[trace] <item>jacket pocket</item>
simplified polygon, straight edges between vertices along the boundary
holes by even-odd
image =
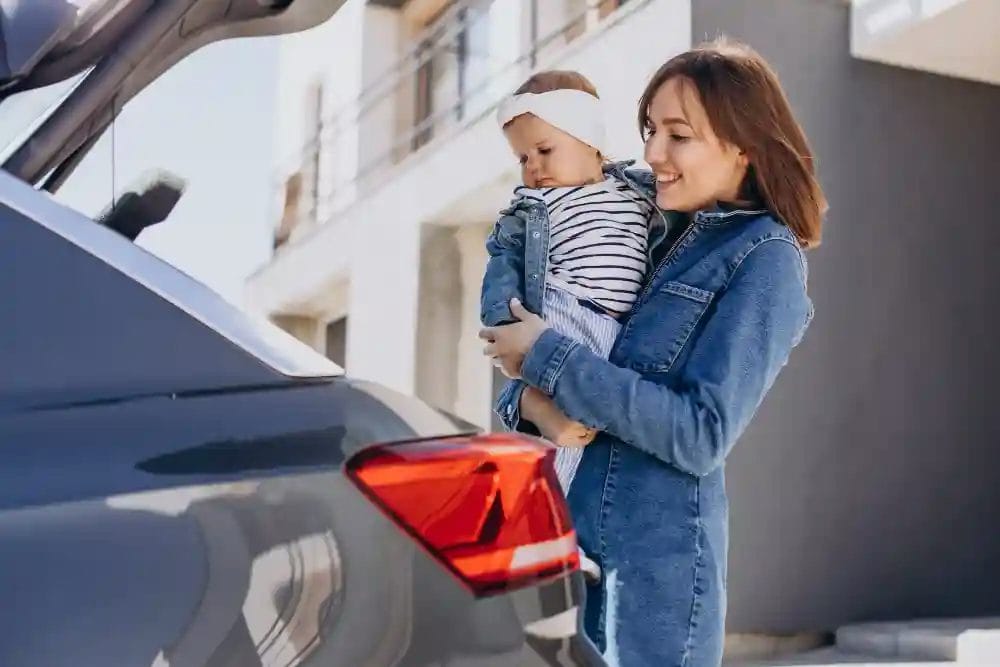
[[[676,281],[671,281],[664,284],[641,305],[632,316],[628,324],[628,335],[627,365],[636,371],[661,373],[669,371],[714,298],[713,292]]]

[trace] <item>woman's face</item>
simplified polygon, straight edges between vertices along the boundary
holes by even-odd
[[[647,128],[644,157],[656,175],[657,205],[664,209],[689,212],[710,208],[720,201],[737,201],[749,161],[738,147],[722,142],[713,131],[694,84],[684,77],[674,77],[665,82],[656,92],[648,109]]]

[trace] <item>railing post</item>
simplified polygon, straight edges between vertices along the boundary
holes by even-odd
[[[529,61],[530,67],[533,71],[537,63],[537,47],[539,35],[538,36],[539,27],[538,0],[529,0],[530,30],[530,52]]]

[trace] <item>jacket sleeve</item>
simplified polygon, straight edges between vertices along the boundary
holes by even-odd
[[[551,395],[569,417],[607,432],[693,476],[705,476],[719,467],[749,422],[811,320],[812,308],[805,290],[805,269],[800,250],[786,239],[765,241],[749,252],[705,315],[706,321],[678,375],[661,384],[644,378],[638,372],[611,364],[570,339],[549,329],[536,341],[523,362],[522,375],[525,381]]]
[[[514,298],[525,301],[525,259],[524,254],[528,213],[521,200],[515,200],[509,208],[501,212],[500,216],[486,242],[486,247],[489,257],[487,263],[481,291],[481,308],[480,319],[485,326],[493,326],[517,321],[510,312],[509,301]]]
[[[499,394],[494,410],[499,419],[509,431],[515,431],[540,436],[540,432],[534,423],[522,418],[520,408],[520,400],[526,385],[520,380],[508,380]]]

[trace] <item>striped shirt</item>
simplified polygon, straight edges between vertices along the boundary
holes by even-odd
[[[645,278],[647,262],[648,220],[652,206],[626,184],[611,177],[602,182],[590,185],[533,189],[525,187],[518,188],[514,193],[543,202],[547,207],[549,219],[549,249],[547,282],[579,298],[586,299],[614,316],[628,313],[635,301]]]

